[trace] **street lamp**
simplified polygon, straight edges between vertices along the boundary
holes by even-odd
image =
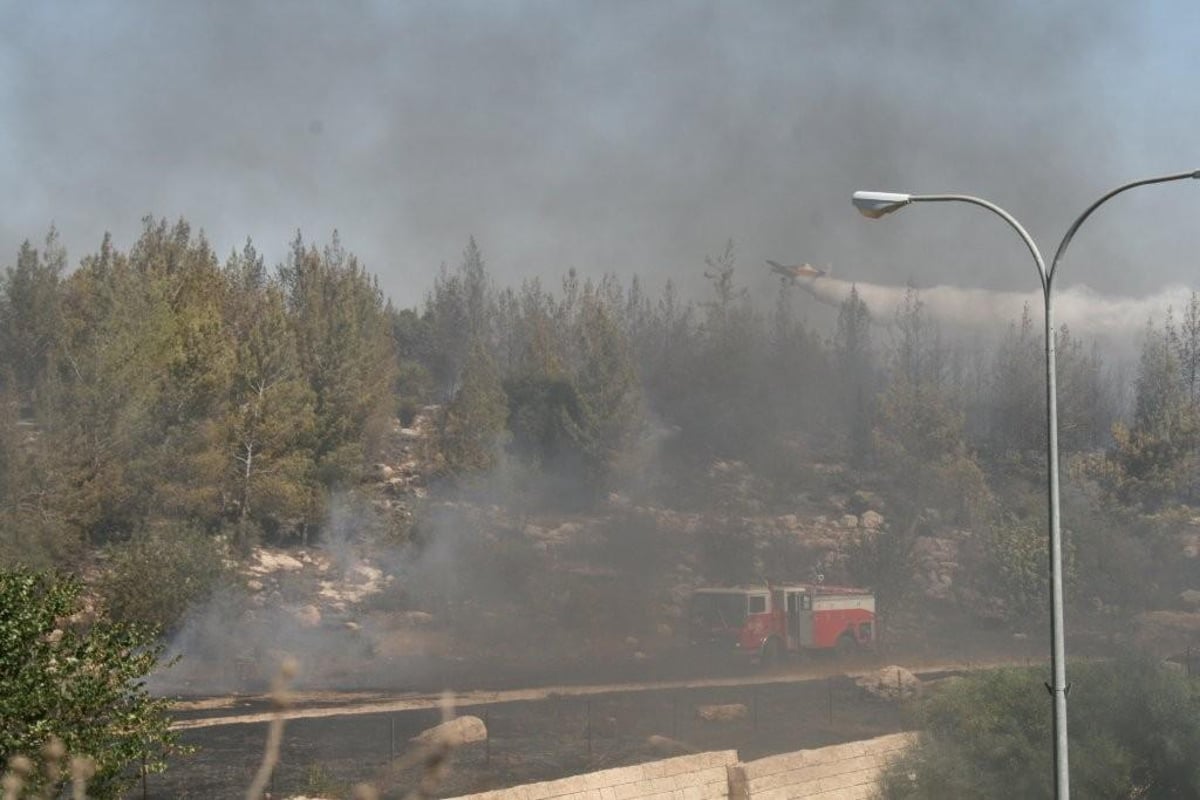
[[[851,202],[864,216],[876,219],[913,203],[930,202],[963,202],[983,207],[1004,219],[1021,237],[1033,257],[1042,285],[1044,300],[1047,423],[1048,488],[1052,655],[1052,684],[1046,685],[1053,698],[1055,774],[1055,796],[1061,800],[1069,800],[1067,717],[1067,696],[1070,685],[1066,683],[1061,547],[1055,345],[1052,298],[1053,278],[1069,244],[1079,228],[1097,208],[1118,194],[1136,187],[1191,178],[1200,180],[1200,170],[1196,170],[1140,180],[1117,187],[1093,203],[1070,226],[1059,245],[1048,270],[1034,241],[1014,217],[998,206],[978,197],[951,194],[923,195],[869,191],[856,191]]]
[[[912,196],[908,194],[884,192],[864,191],[854,192],[852,203],[863,215],[876,220],[887,214],[897,210],[912,202]]]

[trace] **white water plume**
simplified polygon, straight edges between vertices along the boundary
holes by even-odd
[[[1067,327],[1074,336],[1098,341],[1124,351],[1135,343],[1149,320],[1161,321],[1171,308],[1177,312],[1186,307],[1194,290],[1182,285],[1167,286],[1154,294],[1141,297],[1104,296],[1083,284],[1053,291],[1055,321],[1058,327]],[[1025,293],[986,290],[939,285],[916,290],[926,313],[947,327],[966,330],[997,331],[1020,319],[1026,306],[1034,320],[1041,320],[1043,297],[1040,289]],[[890,324],[904,305],[909,288],[823,277],[798,281],[799,287],[823,303],[838,307],[855,288],[878,324]]]

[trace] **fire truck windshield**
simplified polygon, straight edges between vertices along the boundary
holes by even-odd
[[[746,595],[731,593],[701,593],[693,595],[691,607],[691,619],[694,626],[711,630],[719,628],[724,629],[740,628],[745,621],[747,614],[748,600]]]

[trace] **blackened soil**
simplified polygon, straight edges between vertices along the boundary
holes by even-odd
[[[744,759],[877,736],[907,728],[903,711],[893,704],[871,699],[844,676],[789,683],[610,693],[586,697],[557,695],[536,702],[516,702],[467,708],[461,712],[483,717],[491,734],[489,743],[475,743],[456,752],[444,774],[435,779],[433,795],[450,796],[543,780],[696,751],[736,749]],[[422,779],[434,778],[424,764],[404,764],[413,757],[408,739],[441,721],[436,708],[401,712],[291,720],[286,725],[280,764],[273,781],[272,797],[296,794],[346,796],[355,782],[371,782],[387,797],[402,797]],[[215,726],[183,731],[182,742],[197,749],[193,755],[176,759],[165,774],[148,777],[147,798],[208,798],[241,797],[262,758],[267,732],[266,723]],[[697,715],[699,705],[738,704],[745,706],[745,717],[728,722],[706,722]]]
[[[348,685],[356,690],[351,698],[337,691],[313,692],[300,707],[338,706],[349,713],[287,721],[279,766],[272,781],[271,796],[348,797],[354,783],[371,782],[388,798],[404,797],[424,779],[430,795],[448,797],[658,759],[691,751],[735,749],[743,759],[861,739],[912,728],[903,708],[868,696],[841,673],[899,663],[931,680],[926,666],[956,662],[968,668],[993,663],[1044,665],[1046,652],[1040,637],[1014,637],[1005,632],[979,632],[970,638],[946,628],[943,637],[925,636],[918,645],[865,654],[845,664],[825,656],[778,667],[780,682],[610,692],[601,694],[552,694],[545,699],[463,707],[458,713],[483,717],[491,734],[488,742],[469,745],[453,755],[449,768],[439,772],[413,761],[409,739],[441,721],[437,708],[377,713],[354,713],[352,706],[450,687],[460,690],[668,681],[700,684],[708,678],[762,677],[762,670],[739,659],[698,658],[692,653],[638,662],[535,660],[506,666],[498,659],[482,665],[451,661],[428,664],[419,680],[407,669]],[[181,732],[182,743],[196,748],[192,755],[174,759],[165,774],[148,776],[146,798],[242,798],[262,758],[267,735],[267,722],[193,728]],[[265,697],[234,696],[216,699],[218,707],[177,711],[176,719],[242,715],[269,710]],[[746,716],[730,722],[706,722],[697,715],[699,705],[743,704]],[[140,785],[131,796],[142,796]]]

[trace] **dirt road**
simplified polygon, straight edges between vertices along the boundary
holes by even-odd
[[[765,672],[743,666],[731,674],[644,681],[575,683],[549,681],[531,688],[472,689],[452,693],[456,713],[469,713],[485,720],[489,739],[455,753],[454,765],[432,794],[452,796],[645,761],[689,751],[735,749],[747,758],[856,740],[908,729],[912,724],[901,707],[869,697],[853,683],[857,675],[897,663],[927,679],[992,666],[1040,664],[1041,658],[1009,652],[1005,655],[974,653],[972,661],[885,655],[851,663],[819,658]],[[383,797],[403,798],[420,777],[399,767],[412,737],[441,720],[442,694],[435,692],[303,691],[283,713],[287,723],[272,795],[346,796],[354,782],[369,781],[381,789]],[[147,779],[146,798],[205,798],[241,796],[261,758],[272,707],[267,695],[193,698],[176,704],[174,729],[195,754],[173,760],[167,773]],[[723,724],[704,720],[697,713],[700,706],[738,703],[746,708],[745,716]]]
[[[291,706],[280,713],[285,720],[293,720],[438,709],[445,702],[458,709],[501,704],[538,701],[554,697],[582,697],[622,693],[661,692],[720,687],[743,687],[793,683],[841,677],[855,678],[880,667],[882,663],[853,665],[848,671],[843,663],[828,663],[799,668],[774,670],[767,673],[709,679],[587,685],[561,685],[509,690],[481,690],[443,694],[410,693],[391,697],[378,693],[356,692],[306,692],[293,695]],[[273,717],[275,712],[263,710],[245,711],[269,706],[271,702],[267,695],[246,697],[221,697],[177,702],[173,708],[177,718],[172,729],[181,730],[230,725],[265,723]],[[980,662],[945,662],[906,664],[906,668],[918,675],[948,674],[1007,665],[1026,665],[1028,660],[994,659]]]

